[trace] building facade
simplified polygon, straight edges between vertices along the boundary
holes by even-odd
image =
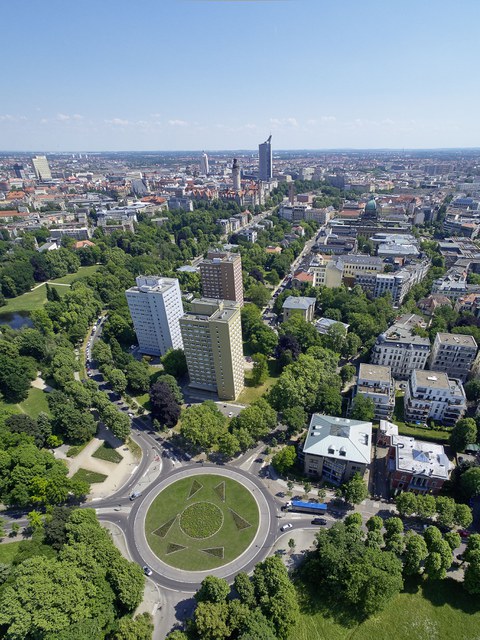
[[[433,346],[429,362],[430,369],[447,373],[450,377],[458,379],[464,382],[466,381],[475,359],[478,347],[476,342],[473,336],[460,334],[437,333]]]
[[[138,276],[136,280],[136,286],[132,287],[126,291],[126,297],[139,345],[139,352],[150,355],[163,355],[171,348],[175,349],[183,347],[179,321],[184,312],[178,279],[164,278],[157,276]]]
[[[207,258],[201,262],[199,266],[204,297],[235,301],[242,305],[244,301],[243,294],[242,264],[240,254],[234,253],[215,251],[211,251],[207,253]]]
[[[371,462],[372,428],[373,423],[313,413],[302,453],[305,473],[310,476],[321,477],[334,484],[339,485],[347,481],[356,473],[364,475]]]
[[[372,350],[371,363],[377,365],[390,366],[392,376],[396,379],[407,380],[414,369],[424,369],[430,354],[430,343],[428,339],[414,334],[412,329],[423,324],[422,317],[411,314],[405,314],[399,318],[387,331],[379,335]]]
[[[436,371],[413,370],[409,382],[406,388],[404,399],[405,420],[411,422],[420,422],[425,423],[429,418],[446,426],[453,426],[464,414],[467,407],[466,398],[462,383],[458,380],[450,378],[445,373]]]
[[[39,181],[51,180],[52,178],[51,172],[48,161],[46,156],[36,156],[32,158],[32,162],[34,169],[36,177]]]
[[[372,400],[375,406],[375,419],[389,419],[393,413],[395,405],[395,388],[391,373],[390,366],[384,366],[361,363],[359,367],[356,390],[356,393]]]
[[[180,318],[180,326],[188,369],[191,387],[216,393],[221,400],[235,400],[244,387],[244,363],[242,343],[240,304],[236,302],[201,298],[191,302],[191,310]]]
[[[259,180],[267,182],[271,180],[273,176],[272,150],[271,145],[271,134],[268,139],[263,143],[259,144],[259,171],[258,176]]]
[[[312,322],[314,318],[316,298],[304,297],[300,296],[298,297],[290,296],[283,302],[283,321],[287,321],[293,315],[300,315],[308,322]]]

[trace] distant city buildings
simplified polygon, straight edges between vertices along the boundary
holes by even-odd
[[[192,301],[190,310],[180,318],[180,324],[191,387],[215,393],[223,400],[235,400],[244,387],[244,363],[242,341],[240,306],[238,302],[201,298]]]
[[[209,298],[213,298],[238,302],[242,306],[244,301],[243,294],[243,286],[241,257],[239,253],[235,253],[215,251],[209,251],[206,258],[201,262],[199,266],[201,278],[203,296]]]
[[[259,180],[267,182],[271,180],[273,176],[272,149],[271,144],[271,140],[272,136],[270,135],[267,140],[259,145],[259,165],[258,176]]]
[[[200,174],[203,175],[208,176],[209,174],[209,161],[208,156],[205,152],[201,154],[200,161]]]
[[[126,291],[126,297],[139,345],[139,352],[150,355],[163,355],[171,348],[175,349],[183,347],[179,321],[184,312],[178,280],[173,278],[165,278],[157,276],[138,276],[136,280],[136,286],[132,287]]]
[[[233,189],[237,192],[241,190],[241,189],[240,167],[238,161],[236,158],[233,161],[232,171],[232,175]]]

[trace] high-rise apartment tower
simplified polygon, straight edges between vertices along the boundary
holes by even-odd
[[[206,258],[199,264],[202,286],[202,290],[204,297],[213,298],[238,302],[242,307],[244,302],[243,293],[242,264],[240,254],[217,251],[209,251]]]
[[[208,155],[204,152],[201,157],[200,160],[200,174],[205,176],[209,174],[209,164]]]
[[[38,180],[51,180],[52,178],[51,171],[46,156],[36,156],[32,158],[32,161],[35,173]]]
[[[241,187],[240,171],[240,167],[236,158],[233,161],[232,171],[232,175],[233,189],[236,191],[240,191]]]
[[[191,302],[191,310],[180,319],[180,324],[191,387],[216,393],[221,400],[235,400],[244,387],[244,360],[243,356],[240,305],[235,302],[201,298]]]
[[[151,355],[164,355],[169,348],[175,349],[183,347],[179,321],[184,313],[179,284],[178,280],[173,278],[164,278],[157,276],[138,276],[136,280],[136,286],[132,287],[126,291],[126,297],[139,345],[140,352]]]

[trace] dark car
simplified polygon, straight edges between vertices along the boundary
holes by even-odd
[[[327,520],[325,518],[321,518],[317,517],[318,518],[314,518],[311,522],[312,525],[325,525],[327,524]]]

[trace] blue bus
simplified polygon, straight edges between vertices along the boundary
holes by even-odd
[[[321,514],[326,513],[327,509],[327,504],[323,503],[310,502],[297,500],[293,500],[286,503],[282,510],[292,512],[300,512],[314,514]]]

